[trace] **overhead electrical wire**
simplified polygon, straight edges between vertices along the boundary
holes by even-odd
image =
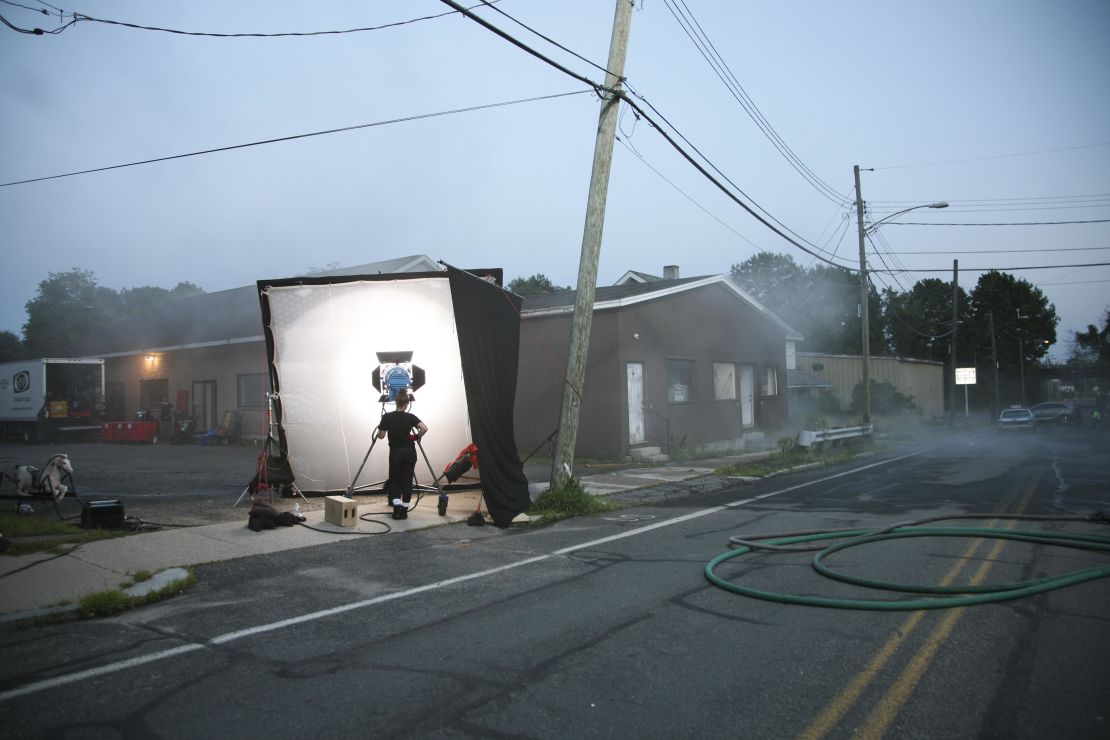
[[[350,131],[462,113],[584,94],[590,91],[575,91],[493,103],[409,116],[307,133],[293,135],[155,158],[139,161],[82,170],[3,183],[0,183],[0,187],[6,187],[118,169],[252,147]]]
[[[46,30],[37,27],[30,29],[19,27],[8,21],[4,16],[0,16],[0,23],[19,33],[30,35],[54,35],[59,34],[76,23],[76,20],[72,20],[64,25],[54,29]],[[35,12],[39,12],[39,9],[31,9]],[[18,6],[22,8],[27,6]]]
[[[684,0],[663,0],[664,4],[710,67],[755,124],[774,147],[798,173],[822,196],[842,206],[850,203],[811,170],[790,148],[762,113],[738,80]]]
[[[759,245],[749,239],[709,210],[687,193],[680,188],[653,166],[634,147],[618,136],[616,140],[632,153],[647,167],[675,190],[686,198],[701,210],[744,241],[757,249],[761,249]]]
[[[603,73],[617,77],[611,71],[565,46],[522,22],[494,5],[497,0],[482,0],[482,4],[497,12],[514,23],[547,42],[567,53],[592,66]],[[473,5],[471,9],[479,7]]]
[[[1102,262],[1100,263],[1093,263],[1058,265],[1005,267],[960,267],[960,272],[1005,272],[1050,269],[1081,268],[1109,266],[1110,262]],[[929,268],[925,269],[911,269],[899,270],[899,272],[926,273],[932,273],[951,272],[951,268]],[[889,272],[885,270],[868,269],[872,272]]]
[[[938,222],[916,222],[892,221],[883,225],[904,226],[1029,226],[1052,225],[1081,224],[1104,223],[1110,222],[1110,219],[1093,219],[1089,220],[1050,221],[1028,222],[1002,222],[980,223]]]
[[[752,207],[739,198],[708,172],[705,167],[683,148],[640,106],[622,90],[609,87],[596,82],[574,71],[536,50],[452,0],[440,0],[493,33],[529,54],[569,76],[592,87],[599,95],[603,93],[622,100],[635,110],[682,156],[728,197],[747,211],[765,226],[793,245],[829,264],[839,267],[844,267],[823,256],[789,236],[762,216],[755,212]],[[669,126],[680,136],[682,135],[668,122]]]
[[[94,17],[81,13],[65,14],[73,19],[62,27],[49,31],[20,29],[13,26],[0,16],[0,21],[17,31],[39,35],[46,33],[55,34],[65,30],[79,22],[92,22],[140,30],[166,33],[187,36],[217,38],[265,38],[304,37],[349,34],[382,30],[453,15],[460,11],[453,11],[369,27],[358,27],[349,29],[303,32],[286,32],[264,33],[259,32],[241,33],[228,33],[187,31]],[[9,0],[0,0],[11,5],[17,5]],[[36,12],[41,12],[36,8],[27,8]],[[483,0],[483,4],[489,6],[490,2]],[[489,0],[494,3],[500,0]]]
[[[875,167],[874,170],[885,170],[956,164],[997,159],[1030,156],[1042,154],[1110,146],[1110,142],[1099,143],[1046,149],[1033,151],[1003,154],[953,160],[897,165],[882,167]]]
[[[903,255],[927,255],[940,256],[948,254],[969,254],[1016,253],[1053,252],[1084,251],[1110,250],[1106,245],[1097,247],[1073,247],[1051,248],[1011,249],[976,250],[952,250],[930,251],[897,251],[896,254]]]

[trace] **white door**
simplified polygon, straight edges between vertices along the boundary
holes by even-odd
[[[749,427],[754,426],[754,367],[751,365],[741,365],[739,371],[739,384],[741,419],[743,427]]]
[[[631,445],[645,441],[643,398],[643,363],[631,363],[627,364],[627,384],[629,431],[629,441]]]

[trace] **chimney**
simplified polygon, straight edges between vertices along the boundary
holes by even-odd
[[[680,275],[680,270],[678,265],[666,265],[663,269],[663,275],[664,279],[673,280],[679,279]]]

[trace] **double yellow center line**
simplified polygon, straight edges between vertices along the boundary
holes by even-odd
[[[958,607],[945,612],[945,616],[909,661],[898,677],[874,707],[854,737],[865,739],[882,738],[909,698],[941,647],[965,612],[966,607]],[[887,663],[920,625],[928,612],[920,609],[910,616],[841,693],[830,702],[799,737],[808,740],[817,740],[828,734],[859,699],[863,692],[880,674]],[[986,541],[977,538],[967,548],[958,560],[940,582],[942,586],[950,586],[970,564]],[[1005,540],[997,540],[976,572],[971,577],[969,584],[977,586],[983,583],[1005,545]],[[1039,477],[1031,482],[1015,513],[1024,513],[1037,488]],[[1009,521],[1005,527],[1012,530],[1017,525],[1017,521]],[[1008,502],[1001,507],[1003,512],[1008,506]],[[992,526],[999,520],[992,520]]]

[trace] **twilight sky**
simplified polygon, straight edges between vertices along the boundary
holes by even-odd
[[[599,104],[588,88],[457,14],[379,30],[282,38],[218,38],[167,33],[83,20],[56,35],[26,35],[0,24],[0,184],[302,134],[561,93],[582,94],[407,121],[163,162],[0,188],[5,291],[0,292],[0,328],[21,333],[26,303],[49,273],[80,267],[114,289],[192,281],[210,292],[333,265],[346,266],[420,252],[460,266],[502,266],[508,279],[542,272],[561,286],[575,284]],[[816,250],[849,266],[858,266],[851,167],[862,166],[863,195],[873,221],[913,205],[944,199],[950,208],[907,213],[898,221],[973,224],[1110,220],[1110,4],[1102,0],[940,0],[933,3],[685,0],[639,0],[633,13],[626,70],[627,82],[741,191]],[[683,160],[646,121],[624,110],[615,149],[598,284],[610,284],[630,268],[660,275],[664,264],[679,264],[683,276],[723,273],[761,249],[783,253],[808,266],[814,259],[761,225]],[[907,289],[926,276],[949,279],[953,258],[960,259],[960,285],[972,289],[981,269],[1110,263],[1110,222],[1043,225],[882,225],[868,259],[873,267],[910,271],[874,275],[876,285]],[[383,25],[449,12],[441,2],[152,2],[88,0],[80,6],[3,0],[0,15],[17,28],[58,28],[74,12],[101,19],[194,32],[253,33],[330,31]],[[494,7],[600,66],[607,58],[615,0],[503,0]],[[1109,304],[1110,265],[1012,271],[1043,289],[1061,317],[1059,337],[1099,321]],[[481,16],[580,74],[601,82],[602,71],[543,40],[494,9],[480,9]],[[689,12],[740,87],[726,87],[674,16]],[[794,161],[779,152],[738,100],[746,95]],[[18,6],[53,9],[47,17]]]

